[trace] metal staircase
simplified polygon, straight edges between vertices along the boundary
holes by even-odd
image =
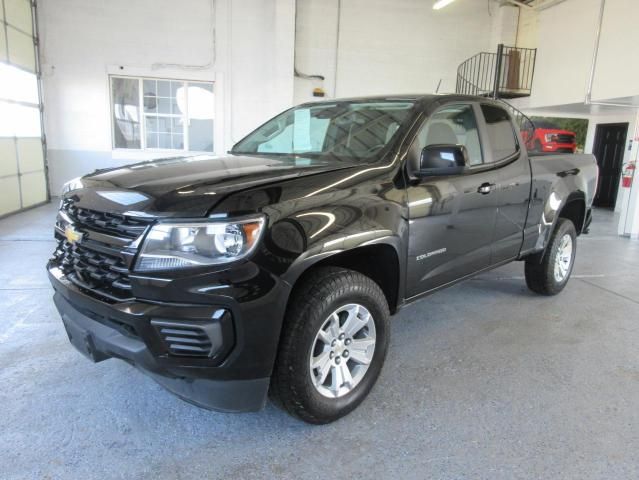
[[[481,52],[463,62],[458,68],[457,72],[456,93],[506,99],[510,99],[530,96],[533,81],[536,53],[536,49],[510,47],[499,44],[496,53],[486,52]]]

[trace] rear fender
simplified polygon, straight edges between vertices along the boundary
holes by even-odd
[[[544,206],[541,220],[539,224],[539,234],[535,250],[540,253],[540,260],[543,255],[550,241],[550,237],[556,226],[559,218],[565,217],[573,221],[579,235],[583,229],[586,216],[586,198],[584,192],[580,191],[566,192],[565,184],[557,183],[548,197]],[[581,212],[578,216],[572,214],[574,203],[579,203],[577,209]],[[570,208],[570,215],[565,215],[568,211]]]
[[[543,253],[559,218],[563,217],[571,219],[574,223],[578,234],[582,233],[596,189],[597,177],[597,168],[594,156],[587,154],[565,154],[559,155],[536,157],[531,157],[532,182],[528,216],[524,233],[524,239],[520,259],[536,254]]]

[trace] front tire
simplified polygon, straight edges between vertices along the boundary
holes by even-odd
[[[533,152],[537,153],[541,153],[543,150],[543,148],[541,143],[539,140],[535,140],[533,148]]]
[[[309,423],[318,424],[330,423],[349,413],[361,403],[373,387],[384,363],[389,341],[389,308],[383,292],[373,280],[357,272],[337,267],[322,267],[311,273],[295,292],[286,315],[277,359],[272,378],[270,394],[278,404],[293,415]]]
[[[525,277],[528,288],[534,292],[544,295],[555,295],[562,291],[570,278],[576,254],[576,230],[572,221],[564,218],[559,218],[548,245],[542,257],[535,255],[526,259],[525,268]]]

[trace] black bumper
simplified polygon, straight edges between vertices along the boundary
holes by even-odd
[[[208,409],[230,412],[253,411],[261,409],[266,402],[270,376],[275,357],[281,322],[280,314],[273,300],[286,293],[285,285],[268,293],[259,301],[244,305],[223,297],[210,305],[167,303],[152,301],[130,301],[113,304],[103,302],[82,291],[67,279],[55,265],[49,265],[49,278],[55,290],[54,301],[61,316],[70,341],[83,354],[95,362],[117,357],[124,360],[148,374],[164,387],[186,401]],[[211,355],[204,357],[175,355],[158,327],[158,323],[164,325],[168,321],[177,326],[181,322],[190,325],[211,325],[208,329],[212,347]],[[270,310],[264,308],[265,301],[272,305]]]

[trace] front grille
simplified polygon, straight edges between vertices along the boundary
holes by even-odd
[[[574,143],[575,137],[575,136],[567,134],[559,134],[561,135],[557,135],[557,143],[564,144],[570,144]]]
[[[129,276],[130,264],[135,252],[126,246],[143,234],[152,220],[133,218],[122,215],[79,208],[69,199],[64,199],[62,209],[76,231],[83,234],[83,238],[78,242],[70,243],[63,233],[67,222],[59,221],[56,231],[58,244],[52,258],[69,280],[85,292],[107,302],[119,302],[129,300],[133,298]]]
[[[65,199],[62,204],[62,208],[67,214],[73,222],[79,224],[88,229],[102,233],[113,235],[130,239],[135,239],[143,233],[150,222],[150,220],[142,218],[135,218],[118,214],[103,212],[99,212],[87,209],[77,207],[71,199]]]
[[[58,247],[54,253],[53,258],[68,279],[84,290],[88,290],[103,298],[115,301],[123,301],[131,298],[131,287],[128,274],[129,270],[124,262],[124,260],[116,255],[109,255],[78,244],[70,244],[67,239],[59,240]]]

